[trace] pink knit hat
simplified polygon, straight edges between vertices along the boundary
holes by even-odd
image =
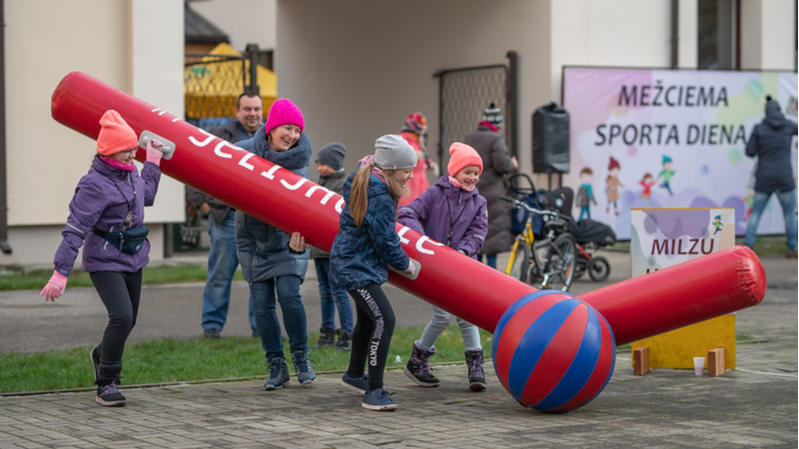
[[[304,129],[304,118],[302,112],[293,102],[288,99],[283,98],[278,100],[273,103],[269,111],[265,125],[265,133],[268,135],[273,129],[286,124],[290,124],[297,125],[300,129],[301,133]]]
[[[448,174],[453,177],[465,167],[472,165],[479,167],[479,173],[482,173],[483,167],[483,160],[474,148],[466,144],[458,142],[454,142],[449,148],[450,160],[447,167]]]
[[[100,120],[101,129],[97,138],[97,152],[105,157],[128,149],[139,148],[138,139],[134,131],[126,122],[117,111],[110,109],[103,114]]]

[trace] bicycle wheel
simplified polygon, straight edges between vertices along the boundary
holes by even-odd
[[[523,282],[528,283],[528,275],[530,256],[530,250],[526,243],[519,241],[515,251],[512,255],[512,264],[507,272],[508,275]]]
[[[608,277],[610,273],[610,267],[609,263],[607,259],[601,256],[597,256],[592,258],[588,265],[588,271],[590,276],[593,281],[597,282],[601,282],[605,281]]]
[[[544,274],[542,284],[542,288],[553,289],[568,291],[574,276],[576,260],[576,245],[573,237],[569,234],[562,234],[555,239],[550,245],[547,251],[546,261],[544,265]]]

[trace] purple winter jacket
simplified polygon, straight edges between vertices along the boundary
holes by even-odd
[[[160,166],[146,161],[140,175],[136,169],[132,171],[124,171],[107,164],[97,154],[88,173],[81,178],[69,206],[69,214],[66,225],[62,233],[63,238],[56,252],[54,260],[55,270],[67,277],[73,266],[80,247],[85,244],[82,257],[82,270],[88,273],[102,271],[136,272],[149,262],[149,241],[145,240],[141,250],[134,254],[123,253],[91,230],[95,229],[105,231],[119,231],[129,211],[128,202],[132,210],[132,224],[130,228],[141,226],[144,220],[144,206],[153,206],[161,175]]]
[[[468,256],[475,258],[484,243],[488,228],[487,204],[485,198],[481,196],[476,188],[470,192],[454,186],[448,181],[448,175],[444,175],[433,185],[408,205],[401,207],[398,214],[398,222],[414,230],[456,250],[462,251]]]

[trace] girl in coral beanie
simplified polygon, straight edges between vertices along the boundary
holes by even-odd
[[[475,149],[463,143],[454,142],[449,149],[450,159],[447,169],[448,173],[440,178],[437,182],[409,205],[400,208],[398,222],[438,241],[470,258],[476,259],[484,243],[488,230],[487,200],[477,191],[476,185],[483,170],[482,159]],[[429,365],[429,357],[436,353],[434,343],[451,321],[452,315],[440,308],[433,306],[433,317],[424,330],[420,339],[414,343],[411,356],[404,370],[405,374],[421,387],[437,387],[440,380],[432,374]],[[483,352],[478,328],[473,324],[456,317],[462,333],[468,370],[469,388],[473,391],[483,391],[486,387],[483,365]]]
[[[89,172],[81,178],[69,205],[69,215],[54,260],[54,273],[40,294],[48,301],[54,301],[62,295],[79,250],[83,245],[82,270],[88,273],[108,313],[108,321],[100,344],[90,351],[97,389],[96,401],[105,406],[124,406],[127,400],[119,391],[123,352],[126,341],[136,321],[140,300],[143,267],[148,263],[149,243],[146,238],[147,229],[144,225],[144,206],[153,206],[160,179],[160,164],[163,144],[150,138],[146,147],[146,161],[140,175],[132,161],[140,145],[135,133],[116,110],[107,110],[100,120],[101,129],[97,139],[97,152]]]

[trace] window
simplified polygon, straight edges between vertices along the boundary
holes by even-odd
[[[699,69],[738,69],[738,50],[737,46],[738,32],[738,0],[698,0],[698,24],[697,28],[698,42],[698,58],[697,65]]]

